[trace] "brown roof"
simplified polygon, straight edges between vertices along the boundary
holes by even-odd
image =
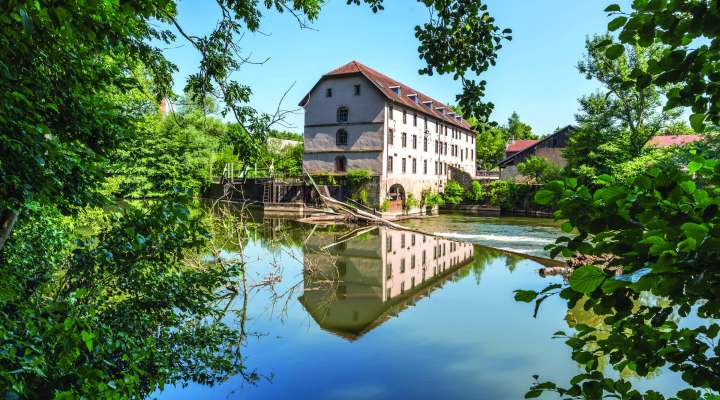
[[[651,147],[658,147],[658,148],[674,146],[681,146],[689,143],[703,140],[703,136],[699,135],[660,135],[652,138],[647,142],[646,146]]]
[[[514,153],[525,149],[533,145],[540,140],[516,140],[506,145],[506,153]]]
[[[447,105],[432,98],[379,72],[356,61],[352,61],[325,74],[303,99],[299,105],[304,106],[309,98],[309,95],[322,80],[333,77],[353,75],[361,75],[368,79],[388,100],[416,110],[422,113],[444,121],[452,125],[468,130],[472,130],[472,128],[462,117],[458,120],[445,114],[440,113],[435,109],[438,107],[444,107],[446,113],[452,111]],[[410,94],[416,94],[418,98],[418,103],[410,99]],[[397,95],[391,88],[400,87],[400,95]],[[432,101],[432,110],[422,103]]]

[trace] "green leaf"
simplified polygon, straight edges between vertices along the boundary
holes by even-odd
[[[586,294],[592,293],[596,289],[602,284],[606,277],[604,272],[595,266],[587,265],[575,270],[571,276],[569,282],[571,287],[575,290],[581,293]]]
[[[700,398],[700,393],[692,389],[685,389],[678,392],[677,393],[677,397],[681,400],[692,400]]]
[[[696,188],[696,184],[692,181],[687,180],[689,181],[683,181],[678,184],[687,194],[692,194],[695,192]]]
[[[89,352],[93,350],[93,339],[95,335],[93,333],[83,330],[81,333],[81,337],[86,346]]]
[[[677,248],[678,252],[684,252],[688,253],[697,249],[697,240],[691,237],[689,237],[684,240],[680,242],[677,244]]]
[[[527,392],[524,397],[525,399],[536,398],[540,396],[543,392],[542,390],[531,390]]]
[[[690,173],[694,173],[698,171],[703,167],[703,163],[701,162],[695,161],[691,161],[688,165],[688,170]]]
[[[528,303],[532,301],[537,297],[538,293],[534,291],[530,290],[515,290],[515,295],[514,297],[516,301],[524,302]]]
[[[702,241],[703,238],[708,234],[709,230],[707,226],[702,224],[692,223],[685,223],[681,225],[681,229],[687,237],[693,238],[698,241]]]
[[[624,52],[624,46],[620,44],[615,44],[610,46],[605,50],[605,54],[609,59],[613,60],[619,58]]]
[[[563,231],[567,233],[568,233],[572,232],[573,228],[573,225],[568,220],[561,225],[562,232]]]
[[[692,114],[689,119],[690,121],[691,126],[695,132],[701,132],[704,130],[704,126],[705,114],[703,113],[695,113],[697,114]]]
[[[606,185],[614,182],[614,178],[611,176],[606,174],[602,174],[596,177],[596,183],[602,185]]]
[[[610,31],[614,31],[618,29],[623,26],[626,22],[627,21],[627,17],[621,16],[614,19],[608,23],[608,30]]]
[[[612,4],[608,6],[607,6],[604,11],[607,12],[620,12],[621,10],[620,6],[617,4]]]
[[[537,192],[534,197],[535,202],[540,205],[546,205],[550,203],[555,197],[555,193],[552,191],[546,189],[542,189]]]

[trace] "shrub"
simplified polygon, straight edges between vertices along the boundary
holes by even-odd
[[[384,199],[380,206],[380,210],[383,212],[387,212],[389,209],[390,205],[390,201],[388,199]]]
[[[426,196],[425,203],[424,203],[426,207],[432,207],[430,208],[440,205],[444,205],[445,201],[442,195],[438,193],[433,193],[431,192]]]
[[[561,169],[546,159],[538,156],[532,156],[527,159],[518,165],[518,171],[525,176],[533,179],[536,183],[541,183],[560,178],[561,176]]]
[[[412,193],[409,193],[407,196],[403,206],[403,209],[406,211],[410,210],[410,209],[418,207],[421,203],[416,199]]]
[[[368,205],[368,194],[367,190],[363,189],[359,191],[357,195],[357,201],[362,204],[366,206]]]
[[[352,187],[357,188],[361,187],[368,183],[372,180],[371,171],[364,169],[357,170],[348,170],[347,175],[348,182]]]
[[[483,192],[482,185],[477,181],[473,181],[471,185],[470,191],[467,192],[467,199],[472,202],[477,203],[482,203],[485,199],[485,195]]]
[[[457,182],[453,180],[448,181],[443,194],[443,197],[446,203],[453,204],[459,204],[462,200],[465,189]]]

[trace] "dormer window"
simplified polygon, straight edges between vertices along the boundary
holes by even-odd
[[[442,114],[444,115],[445,113],[445,108],[443,107],[437,107],[436,110]]]
[[[454,117],[455,115],[455,113],[453,112],[448,112],[447,115],[451,117]]]
[[[401,90],[400,86],[391,86],[390,89],[398,96],[402,95],[401,94]]]
[[[426,101],[422,103],[424,104],[424,105],[431,110],[433,109],[432,105],[432,101]]]
[[[409,94],[408,96],[411,100],[417,104],[419,101],[417,94]]]

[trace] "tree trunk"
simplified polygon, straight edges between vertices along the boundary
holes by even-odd
[[[6,241],[9,237],[17,220],[19,213],[19,211],[8,209],[2,213],[2,215],[0,218],[0,251],[3,248]]]

